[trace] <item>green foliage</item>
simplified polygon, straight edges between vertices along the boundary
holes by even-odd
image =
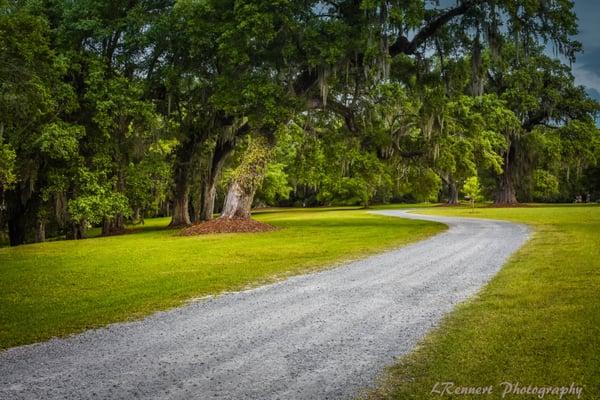
[[[261,136],[256,137],[248,136],[247,139],[248,142],[245,151],[241,154],[241,158],[239,164],[227,174],[227,180],[235,180],[244,188],[256,188],[262,184],[268,169],[269,162],[273,154],[272,144],[268,143],[267,139]]]
[[[262,183],[256,194],[256,198],[263,201],[268,205],[277,205],[278,200],[288,200],[292,188],[289,183],[289,178],[285,170],[286,165],[282,163],[269,163]]]
[[[124,194],[116,192],[112,190],[114,183],[106,179],[106,176],[102,173],[95,173],[80,167],[77,173],[76,178],[79,190],[79,194],[75,197],[69,200],[67,208],[70,218],[83,226],[98,224],[104,219],[109,219],[114,217],[119,214],[126,216],[130,215],[130,209],[128,199]]]
[[[41,131],[38,141],[39,150],[49,159],[61,161],[68,161],[74,159],[79,154],[79,141],[84,134],[84,127],[71,125],[61,121],[57,121],[44,126]]]
[[[9,189],[14,182],[16,181],[16,177],[14,171],[16,156],[15,151],[11,148],[9,144],[5,144],[0,142],[0,191],[3,190]]]
[[[171,185],[172,173],[172,167],[170,159],[177,142],[172,140],[170,141],[160,140],[148,148],[143,158],[138,163],[130,163],[127,170],[126,195],[132,209],[141,211],[143,214],[150,212],[152,216],[158,213],[160,205],[166,201],[168,197]]]
[[[539,169],[534,171],[533,176],[534,186],[533,191],[533,195],[536,200],[543,201],[549,201],[553,200],[555,196],[559,193],[559,182],[557,178],[548,171]]]
[[[426,202],[433,202],[437,201],[439,193],[442,187],[442,180],[439,175],[434,172],[431,168],[423,168],[416,165],[411,165],[407,166],[402,166],[395,178],[396,183],[393,194],[393,199],[403,201]]]
[[[477,174],[486,193],[497,192],[508,181],[521,199],[543,198],[563,201],[590,190],[589,173],[599,161],[600,135],[594,121],[600,106],[575,85],[568,66],[544,53],[548,41],[570,60],[581,48],[572,38],[577,29],[571,1],[463,2],[451,11],[433,1],[300,2],[287,0],[235,0],[120,2],[105,0],[53,1],[26,0],[0,3],[0,181],[10,213],[28,214],[19,230],[30,232],[43,221],[54,236],[79,222],[88,224],[108,218],[118,225],[132,212],[157,213],[188,201],[198,212],[224,169],[258,191],[257,200],[271,204],[368,204],[396,199],[436,200]]]
[[[467,178],[462,188],[463,193],[468,197],[472,205],[476,202],[483,200],[483,196],[482,195],[479,180],[477,176],[474,176]]]

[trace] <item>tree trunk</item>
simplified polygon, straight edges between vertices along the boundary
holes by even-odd
[[[458,192],[456,183],[454,180],[450,180],[448,184],[448,191],[449,191],[447,204],[450,205],[458,205],[459,203],[458,196]]]
[[[179,226],[185,226],[191,224],[191,220],[189,212],[189,190],[190,192],[189,184],[187,182],[178,184],[175,193],[173,212],[172,219],[170,225],[174,227]]]
[[[44,242],[46,238],[45,231],[45,221],[41,220],[37,220],[36,223],[35,243],[39,243]]]
[[[82,223],[75,222],[71,222],[67,230],[66,234],[66,238],[69,239],[73,240],[84,239],[85,237],[85,230]]]
[[[125,218],[123,214],[122,213],[118,213],[115,218],[114,220],[113,227],[113,232],[117,233],[121,232],[125,230]]]
[[[29,201],[23,202],[23,194],[19,186],[17,188],[5,192],[5,198],[7,209],[7,222],[9,234],[9,242],[11,246],[15,246],[24,244],[27,236],[28,223]]]
[[[111,219],[107,218],[104,218],[102,222],[102,228],[101,235],[103,236],[107,236],[111,234],[112,232],[112,223]]]
[[[22,214],[13,214],[8,217],[9,238],[9,242],[11,246],[15,246],[19,245],[24,244],[25,240],[26,232],[26,217]]]
[[[233,151],[234,147],[233,141],[222,141],[216,146],[211,163],[211,167],[205,180],[203,190],[202,207],[200,215],[200,220],[205,221],[212,219],[214,214],[214,209],[216,194],[216,185],[227,156]]]
[[[204,186],[202,203],[202,207],[200,215],[200,220],[207,221],[213,218],[214,213],[214,209],[216,194],[216,182],[209,183],[207,182]]]
[[[186,226],[191,224],[191,220],[189,210],[189,198],[190,190],[189,173],[191,160],[194,152],[192,148],[193,144],[188,143],[186,144],[182,144],[177,154],[177,160],[175,164],[175,175],[174,179],[175,185],[174,189],[173,210],[172,218],[170,226],[174,227],[181,226]]]
[[[249,219],[251,214],[251,208],[256,188],[244,188],[236,179],[230,183],[221,216],[221,218],[228,218]]]
[[[225,200],[221,218],[227,218],[250,219],[251,209],[256,191],[262,182],[266,174],[269,160],[274,143],[268,140],[264,137],[259,137],[251,141],[249,146],[245,153],[239,166],[234,170],[233,174],[234,178],[230,182]]]
[[[515,151],[516,151],[514,143],[510,143],[505,158],[503,169],[504,169],[503,173],[500,177],[499,187],[496,193],[494,203],[498,205],[511,205],[518,204],[515,187],[515,173],[514,169]]]
[[[515,192],[514,182],[509,170],[508,172],[506,168],[504,173],[501,177],[500,187],[496,194],[495,199],[495,204],[504,205],[513,205],[518,203]]]

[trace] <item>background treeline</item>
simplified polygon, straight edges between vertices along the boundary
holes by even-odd
[[[375,202],[441,200],[456,204],[468,179],[468,192],[502,203],[522,201],[569,201],[600,197],[600,136],[595,120],[599,107],[573,80],[568,63],[573,62],[582,45],[571,39],[578,29],[570,0],[464,0],[452,3],[421,0],[342,0],[320,1],[264,0],[9,0],[0,0],[0,227],[14,245],[61,235],[74,239],[84,237],[86,228],[101,225],[103,234],[120,232],[126,221],[142,222],[145,216],[170,215],[174,226],[210,219],[216,211],[226,218],[247,218],[252,205],[289,205],[370,204]]]

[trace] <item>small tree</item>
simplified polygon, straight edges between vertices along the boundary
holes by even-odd
[[[480,201],[482,198],[480,185],[479,180],[477,176],[472,176],[467,179],[464,184],[463,189],[464,194],[468,197],[471,203],[473,209],[475,201]]]

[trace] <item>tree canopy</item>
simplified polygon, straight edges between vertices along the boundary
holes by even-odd
[[[87,228],[100,225],[105,235],[121,232],[127,220],[137,223],[150,216],[170,215],[174,227],[212,218],[215,211],[223,210],[222,217],[248,217],[252,204],[305,206],[339,204],[369,204],[393,201],[445,201],[455,205],[463,194],[510,204],[520,201],[568,201],[600,195],[597,176],[600,140],[596,119],[600,106],[575,84],[570,67],[583,47],[574,38],[578,26],[572,0],[460,0],[446,7],[436,1],[360,0],[299,1],[285,0],[148,0],[121,2],[106,0],[0,0],[0,228],[7,231],[12,245],[43,240],[48,236],[84,237]]]

